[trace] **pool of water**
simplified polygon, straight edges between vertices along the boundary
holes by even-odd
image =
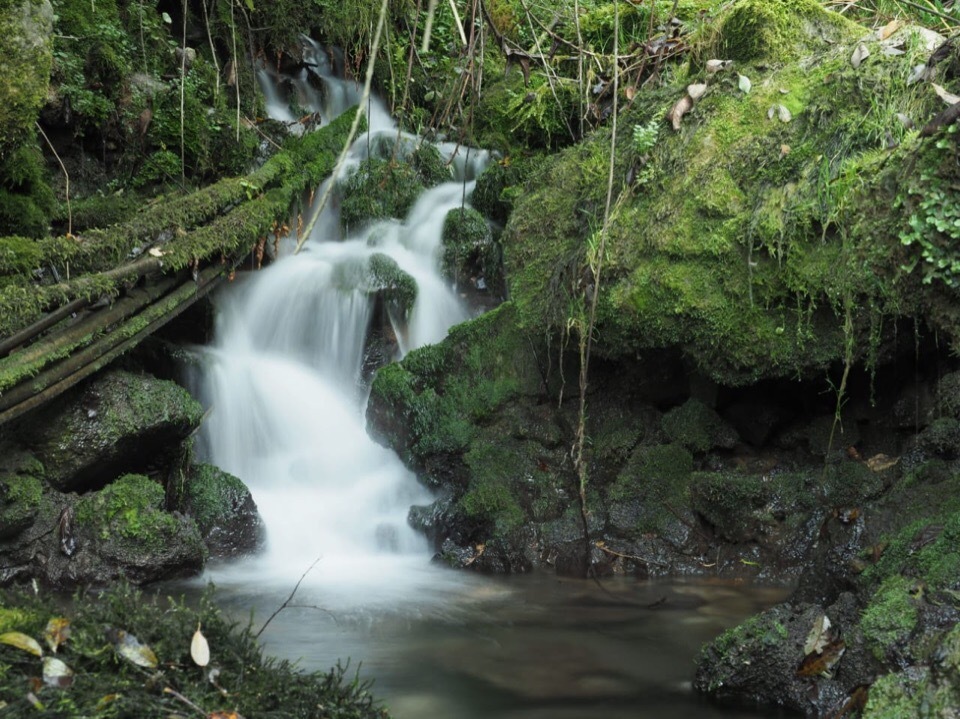
[[[325,590],[305,583],[287,607],[271,621],[261,638],[269,654],[297,661],[304,670],[325,669],[348,656],[362,677],[374,679],[373,692],[385,702],[395,719],[693,719],[739,719],[780,716],[768,710],[720,708],[706,702],[691,691],[694,660],[702,644],[749,615],[783,599],[786,589],[706,580],[655,582],[617,578],[597,582],[558,578],[547,574],[494,578],[437,570],[434,583],[423,583],[416,598],[406,594],[395,602],[371,594],[367,601],[325,601]],[[224,608],[245,622],[253,609],[256,628],[288,597],[292,588],[272,589],[243,581],[240,585],[218,585],[218,596]]]

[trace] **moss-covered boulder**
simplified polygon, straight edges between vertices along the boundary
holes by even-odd
[[[44,471],[42,466],[33,456],[4,445],[0,450],[0,506],[0,540],[12,538],[32,525],[39,512],[43,490]]]
[[[199,403],[175,383],[121,370],[109,370],[71,394],[68,399],[30,419],[21,430],[21,441],[29,447],[45,467],[47,483],[62,491],[80,491],[102,487],[120,473],[153,470],[166,470],[179,456],[179,444],[198,427],[203,411]]]
[[[922,274],[951,266],[948,233],[935,236],[934,184],[949,199],[948,158],[954,157],[955,137],[948,131],[932,141],[907,126],[920,126],[941,111],[927,84],[906,84],[912,68],[930,58],[930,48],[919,32],[904,28],[892,42],[902,42],[903,54],[888,53],[861,28],[811,0],[739,0],[725,7],[710,38],[704,38],[686,65],[665,68],[662,88],[638,93],[619,126],[614,163],[614,210],[607,231],[594,346],[598,355],[626,360],[651,349],[678,348],[694,369],[725,386],[746,385],[761,379],[806,376],[844,360],[872,363],[896,339],[896,318],[930,314],[919,298],[939,292],[921,287]],[[511,294],[523,327],[562,335],[576,307],[593,293],[593,271],[610,165],[611,133],[602,130],[556,155],[535,171],[517,200],[502,239]],[[664,119],[691,83],[706,83],[707,90],[674,130]],[[930,261],[906,257],[901,235],[916,226],[921,236],[910,247],[941,248]],[[633,139],[634,127],[659,127],[653,148],[638,148]],[[712,74],[704,67],[707,58],[736,59],[733,68]],[[860,42],[871,52],[863,62],[850,62]],[[952,323],[944,296],[936,325]],[[916,271],[905,277],[899,268],[916,264]],[[902,181],[904,175],[917,180],[915,191]],[[920,180],[936,174],[937,183]]]
[[[379,295],[392,317],[403,320],[408,319],[415,303],[419,290],[416,281],[407,273],[402,270],[394,259],[383,253],[378,252],[370,256],[367,265],[367,275],[362,285],[367,292]]]
[[[669,439],[693,452],[702,453],[715,448],[731,449],[738,440],[735,430],[712,409],[696,399],[690,399],[682,405],[671,410],[664,415],[662,422],[664,432]]]
[[[363,161],[354,173],[342,183],[343,197],[340,208],[341,225],[349,231],[375,220],[388,218],[403,219],[407,214],[425,187],[416,169],[410,162],[400,159],[380,159],[373,158]]]
[[[191,467],[190,472],[183,484],[179,504],[181,511],[194,519],[211,557],[231,557],[250,553],[256,550],[263,541],[264,531],[255,503],[246,485],[238,478],[212,465],[200,464]]]
[[[499,291],[503,284],[502,260],[499,246],[494,242],[492,232],[485,218],[476,209],[461,207],[448,212],[443,225],[441,268],[445,277],[451,281],[463,285],[479,286]]]
[[[91,582],[101,583],[122,577],[139,584],[164,579],[187,576],[198,573],[202,569],[206,554],[201,536],[193,520],[183,516],[176,516],[165,511],[165,490],[160,484],[144,476],[130,474],[119,478],[101,490],[81,497],[72,510],[76,544],[76,555],[68,555],[61,580],[55,583],[59,586],[69,586],[70,581],[79,584]],[[87,577],[79,572],[86,568]]]

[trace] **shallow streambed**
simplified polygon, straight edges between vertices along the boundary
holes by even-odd
[[[305,582],[290,605],[275,618],[261,637],[269,653],[298,661],[304,669],[325,669],[344,656],[361,665],[361,676],[375,678],[374,693],[385,701],[395,719],[622,719],[738,718],[779,716],[767,710],[723,709],[705,703],[689,689],[694,660],[701,644],[750,614],[782,599],[787,590],[714,581],[644,582],[626,579],[604,580],[602,584],[543,575],[491,578],[436,570],[426,573],[418,591],[394,598],[375,592],[351,602],[333,596],[325,603],[323,588]],[[292,587],[272,589],[254,582],[218,583],[219,602],[243,622],[254,614],[257,627],[287,598]]]

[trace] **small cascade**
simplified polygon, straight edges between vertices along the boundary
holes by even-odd
[[[429,495],[392,452],[374,443],[366,434],[363,411],[365,396],[361,375],[365,344],[375,318],[378,299],[370,278],[374,262],[394,267],[416,282],[416,298],[402,322],[394,315],[397,357],[416,347],[441,340],[451,325],[468,318],[468,310],[439,271],[442,227],[448,211],[463,205],[488,159],[487,152],[446,143],[437,147],[452,169],[452,179],[423,193],[404,221],[383,220],[341,238],[337,200],[329,203],[301,254],[291,253],[296,238],[285,238],[277,260],[262,271],[242,277],[218,297],[217,337],[200,381],[202,397],[213,410],[203,428],[201,445],[209,460],[243,479],[250,487],[267,529],[266,547],[262,555],[211,570],[217,585],[249,584],[290,589],[316,558],[321,559],[304,584],[322,588],[327,606],[339,596],[346,605],[375,601],[390,602],[419,592],[416,578],[429,571],[427,543],[406,524],[410,505],[430,501]],[[326,122],[361,100],[361,88],[354,82],[333,76],[326,51],[304,38],[304,63],[295,76],[275,75],[263,68],[257,71],[272,118],[296,126],[291,103]],[[343,174],[350,174],[367,156],[389,156],[397,142],[407,152],[423,140],[399,131],[380,99],[370,98],[368,129],[352,146]]]

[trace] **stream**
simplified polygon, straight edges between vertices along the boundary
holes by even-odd
[[[290,605],[275,618],[261,638],[268,653],[298,661],[304,670],[324,669],[349,656],[398,719],[652,717],[750,717],[771,715],[704,705],[690,691],[693,660],[701,644],[748,615],[783,598],[784,590],[703,581],[659,583],[617,579],[598,584],[544,575],[493,578],[446,570],[431,564],[428,543],[407,525],[408,507],[433,500],[393,452],[374,443],[365,432],[362,370],[364,347],[374,317],[375,299],[363,288],[373,254],[385,254],[417,282],[418,296],[404,324],[394,323],[397,358],[416,347],[441,340],[451,326],[468,318],[472,312],[439,273],[442,228],[447,212],[468,203],[475,179],[491,159],[485,151],[439,142],[438,149],[451,168],[451,180],[425,192],[404,220],[378,221],[344,236],[340,229],[336,192],[301,253],[293,254],[294,237],[284,239],[277,259],[262,272],[248,273],[218,295],[216,337],[194,386],[211,412],[200,436],[199,451],[210,461],[243,479],[253,494],[268,533],[264,550],[254,557],[210,567],[195,587],[213,581],[221,604],[240,621],[263,622],[302,580]],[[337,56],[304,39],[305,65],[294,75],[281,76],[262,67],[258,72],[271,116],[301,132],[295,119],[304,108],[325,123],[361,99],[358,86],[336,75]],[[369,130],[352,146],[343,176],[353,172],[366,157],[422,141],[399,131],[381,102],[373,97],[368,105]]]

